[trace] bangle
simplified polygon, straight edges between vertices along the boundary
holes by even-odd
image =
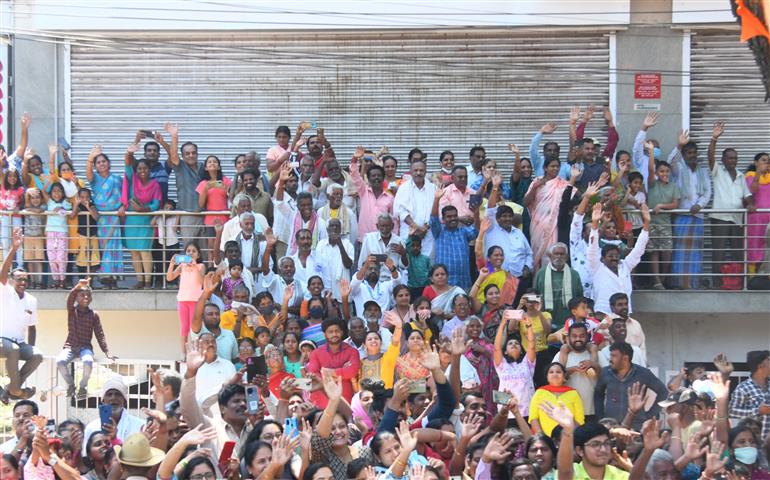
[[[728,419],[728,417],[726,416],[724,417],[717,417],[716,416],[715,421],[727,421]]]
[[[395,462],[393,462],[397,465],[400,465],[404,467],[407,467],[407,463],[402,460],[398,459],[397,458]]]

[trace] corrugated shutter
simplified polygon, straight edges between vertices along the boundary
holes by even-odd
[[[315,120],[323,127],[339,158],[346,162],[358,143],[377,149],[386,144],[402,163],[409,149],[419,147],[427,153],[434,168],[440,151],[451,148],[460,164],[467,162],[469,148],[478,143],[488,146],[488,155],[503,162],[508,173],[512,160],[505,146],[514,141],[525,151],[532,134],[546,121],[563,121],[554,139],[566,145],[569,107],[574,104],[608,105],[609,40],[603,32],[495,30],[453,30],[368,33],[245,33],[178,37],[133,36],[102,47],[73,45],[71,53],[71,115],[72,141],[75,157],[81,165],[93,143],[101,143],[118,161],[137,128],[159,130],[166,119],[181,124],[181,140],[197,142],[201,157],[215,153],[232,173],[235,154],[255,149],[262,157],[274,141],[275,126],[286,124],[293,129],[300,120]],[[601,130],[587,132],[605,139]]]
[[[739,31],[698,31],[692,35],[691,48],[691,136],[701,147],[704,157],[715,121],[723,119],[727,123],[725,132],[718,142],[718,155],[722,148],[733,147],[739,152],[739,170],[752,163],[755,153],[770,151],[770,104],[764,103],[764,92],[758,67],[747,44],[739,42]]]

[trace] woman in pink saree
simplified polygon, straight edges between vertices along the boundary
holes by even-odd
[[[547,262],[546,253],[549,246],[557,242],[557,219],[559,211],[559,207],[565,188],[571,184],[559,176],[560,164],[559,159],[550,159],[545,166],[545,175],[534,180],[531,184],[524,198],[524,202],[530,213],[531,221],[530,232],[538,232],[537,236],[532,234],[530,240],[533,253],[534,272]]]

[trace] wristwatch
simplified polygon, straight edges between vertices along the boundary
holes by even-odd
[[[56,454],[52,453],[51,453],[49,457],[48,465],[52,467],[53,467],[58,463],[60,459],[59,458]]]

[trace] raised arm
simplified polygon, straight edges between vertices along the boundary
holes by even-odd
[[[0,284],[7,285],[10,270],[14,260],[16,252],[23,242],[22,227],[13,228],[11,248],[7,253],[0,268]]]
[[[493,359],[495,367],[499,365],[504,361],[503,352],[505,340],[505,329],[508,323],[509,315],[506,310],[503,315],[501,320],[495,337]]]
[[[591,231],[589,237],[589,243],[586,255],[590,271],[594,272],[600,267],[600,255],[598,230],[599,222],[602,217],[602,204],[598,201],[594,206],[592,212],[592,222]]]
[[[718,121],[715,122],[712,130],[712,134],[709,145],[708,150],[708,155],[709,171],[713,171],[715,167],[716,163],[716,151],[717,141],[724,131],[725,121]]]
[[[322,378],[324,391],[328,399],[328,402],[316,427],[319,437],[326,439],[331,437],[332,424],[339,404],[342,397],[342,378],[338,376],[334,378],[330,375],[323,375]]]
[[[518,182],[521,177],[521,158],[520,151],[517,145],[513,144],[509,144],[508,147],[509,151],[514,154],[513,179],[514,182]]]
[[[643,121],[641,128],[634,141],[632,152],[632,161],[635,168],[640,171],[647,168],[644,164],[645,154],[645,146],[647,131],[652,127],[656,125],[659,114],[656,112],[649,112]],[[654,155],[649,157],[648,156],[649,163],[654,163]]]
[[[605,148],[602,153],[603,157],[611,158],[613,157],[619,141],[619,136],[616,129],[612,112],[608,107],[604,107],[603,110],[604,117],[608,128],[607,141]]]
[[[270,257],[273,250],[277,242],[277,240],[271,228],[268,227],[265,232],[266,245],[261,262],[262,271],[262,275],[268,275],[270,272]]]
[[[179,143],[178,138],[179,130],[178,125],[173,124],[170,122],[166,122],[164,126],[165,131],[170,134],[171,140],[171,144],[167,151],[169,164],[173,167],[177,167],[180,163],[179,152]]]
[[[94,165],[96,157],[102,154],[102,145],[94,145],[91,150],[88,157],[86,165],[86,177],[89,183],[93,184],[94,178]],[[92,184],[90,188],[94,188]]]
[[[14,152],[19,158],[23,158],[28,146],[29,132],[29,128],[31,124],[31,116],[28,112],[24,112],[21,117],[20,121],[21,129],[20,138],[20,142]]]
[[[193,319],[191,325],[191,331],[196,334],[200,333],[203,323],[203,318],[205,306],[212,295],[216,287],[214,280],[215,275],[213,271],[204,276],[203,291],[196,304]]]

